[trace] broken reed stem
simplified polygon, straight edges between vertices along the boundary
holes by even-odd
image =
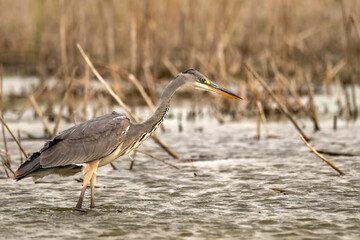
[[[104,85],[106,89],[110,94],[118,103],[121,107],[123,107],[128,114],[137,122],[140,122],[139,118],[134,114],[131,110],[115,93],[102,77],[95,68],[90,60],[85,53],[79,43],[77,46],[81,54],[91,69],[94,74],[100,82]],[[155,136],[154,135],[150,137],[158,144],[173,157],[177,159],[179,158],[177,154],[164,144]]]
[[[19,128],[17,129],[17,133],[18,137],[17,135],[19,143],[21,144],[21,132]],[[22,165],[23,161],[23,156],[21,151],[19,148],[20,158],[20,162]]]
[[[338,110],[336,114],[337,115],[340,117],[341,116],[343,112],[342,95],[342,86],[340,82],[340,78],[338,76],[335,81],[337,94],[337,100]]]
[[[262,121],[265,128],[265,131],[268,132],[267,126],[267,122],[266,117],[261,103],[258,99],[256,102],[259,113]]]
[[[110,164],[113,169],[113,170],[117,170],[117,168],[114,163],[110,163]]]
[[[41,110],[35,99],[33,95],[30,95],[29,98],[31,103],[34,108],[35,111],[39,117],[47,133],[51,136],[53,135],[53,133],[50,128],[46,120],[43,115]]]
[[[137,151],[137,149],[136,149],[132,152],[133,153],[129,155],[129,156],[131,160],[130,167],[129,165],[129,170],[132,171],[133,169],[134,164]]]
[[[270,187],[270,189],[278,192],[285,193],[292,193],[292,191],[287,190],[279,188],[274,187]]]
[[[341,175],[345,175],[344,173],[328,160],[323,156],[315,149],[311,146],[305,138],[300,134],[299,135],[299,136],[301,139],[308,147],[313,153],[325,162],[335,170]]]
[[[343,83],[343,91],[344,91],[346,106],[345,104],[346,108],[347,116],[350,120],[353,116],[353,113],[351,109],[350,97],[345,85]]]
[[[250,73],[252,74],[255,79],[259,81],[259,82],[269,94],[278,105],[279,105],[280,109],[285,115],[292,123],[302,136],[304,136],[306,140],[310,140],[309,139],[302,130],[286,107],[278,98],[273,92],[265,81],[265,80],[254,71],[252,67],[245,64],[245,66]]]
[[[223,116],[217,111],[215,111],[213,112],[214,116],[217,120],[220,125],[224,124],[225,120]]]
[[[0,120],[2,123],[6,128],[13,138],[22,152],[27,159],[28,157],[28,156],[24,149],[23,148],[21,144],[14,134],[12,132],[6,123],[4,119],[0,116]]]
[[[143,154],[156,160],[161,162],[174,168],[179,170],[179,167],[176,166],[164,160],[153,155],[143,151],[137,149],[137,151]]]
[[[260,124],[261,120],[260,117],[260,113],[258,109],[256,116],[256,127],[257,125],[256,130],[257,140],[260,140]]]
[[[320,130],[317,113],[316,111],[316,107],[314,101],[314,93],[313,89],[311,85],[311,81],[309,76],[307,75],[305,76],[305,80],[308,90],[309,98],[311,113],[311,119],[312,119],[314,124],[314,128],[315,132]]]
[[[317,149],[318,152],[324,154],[332,156],[345,156],[349,157],[360,156],[360,154],[353,153],[343,152],[337,152],[331,151],[324,149]]]

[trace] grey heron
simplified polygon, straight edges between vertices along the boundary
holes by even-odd
[[[17,181],[27,177],[39,178],[51,174],[56,174],[68,176],[82,171],[84,175],[82,188],[76,208],[81,209],[85,191],[89,183],[91,187],[91,199],[90,208],[95,207],[94,200],[94,191],[98,167],[100,167],[110,163],[120,156],[129,154],[135,149],[154,132],[164,119],[169,109],[169,104],[172,97],[176,90],[185,85],[188,85],[200,89],[215,92],[226,96],[232,98],[240,100],[241,98],[232,92],[218,85],[211,81],[198,71],[193,69],[189,69],[179,74],[168,84],[160,98],[160,102],[155,112],[150,118],[139,124],[131,123],[129,118],[114,111],[114,112],[95,118],[74,126],[62,132],[46,143],[40,151],[36,152],[20,165],[16,172],[14,177]]]

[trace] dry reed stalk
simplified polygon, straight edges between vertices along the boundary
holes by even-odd
[[[130,37],[131,41],[130,50],[130,69],[132,73],[135,73],[137,68],[137,36],[136,29],[137,25],[136,18],[133,13],[132,17],[131,15],[130,28]]]
[[[19,143],[21,144],[21,132],[19,128],[17,130],[17,135]],[[19,148],[20,158],[20,162],[22,165],[23,161],[23,158],[21,150]]]
[[[113,170],[117,170],[118,169],[115,165],[114,163],[110,163],[110,164],[113,169]]]
[[[217,111],[214,111],[214,116],[217,120],[220,125],[224,124],[225,120],[223,116]]]
[[[3,68],[1,64],[0,67],[0,115],[3,119],[4,114],[3,109]],[[3,138],[4,148],[7,153],[8,153],[7,139],[6,138],[4,125],[3,124],[1,125]],[[11,158],[9,154],[6,154],[6,159],[9,164],[11,163]]]
[[[324,149],[317,149],[318,152],[324,154],[332,156],[345,156],[349,157],[360,156],[360,154],[353,153],[343,152],[337,152],[331,151]]]
[[[5,151],[7,150],[0,149],[0,153],[2,153],[6,155],[10,155],[9,152]]]
[[[137,122],[141,122],[138,118],[131,110],[114,92],[111,88],[102,77],[95,68],[90,60],[85,53],[79,43],[77,46],[80,52],[92,71],[99,81],[104,85],[106,89],[110,94],[118,103],[121,107],[123,107],[128,114]],[[177,159],[179,158],[177,154],[164,144],[155,136],[153,136],[155,135],[151,136],[154,141],[173,157]]]
[[[142,65],[144,74],[144,77],[148,87],[150,96],[154,97],[156,92],[155,89],[155,85],[153,75],[151,74],[150,65],[149,61],[144,61]]]
[[[69,96],[72,85],[72,81],[71,79],[67,86],[67,88],[65,92],[64,96],[60,105],[58,114],[57,115],[55,120],[55,124],[52,133],[53,138],[57,133],[60,122],[63,114],[63,110],[67,101],[67,100]],[[72,80],[73,78],[73,73],[72,75]],[[74,71],[73,72],[74,74]]]
[[[137,151],[139,150],[135,149],[129,156],[131,160],[130,167],[129,165],[129,170],[132,171],[133,169],[134,164]]]
[[[257,111],[256,112],[256,132],[257,140],[260,140],[260,136],[261,138],[260,133],[261,135],[260,130],[260,124],[261,120],[260,118],[260,114],[259,110]]]
[[[87,108],[89,97],[89,80],[90,78],[89,67],[86,66],[85,68],[85,72],[83,85],[84,93],[82,115],[82,120],[83,122],[87,120]]]
[[[144,75],[144,76],[147,86],[148,87],[150,96],[153,98],[156,96],[156,90],[154,80],[151,69],[152,64],[150,46],[150,41],[149,37],[146,37],[143,44],[144,60],[142,63],[142,67]]]
[[[153,155],[146,152],[142,151],[138,149],[136,151],[141,153],[149,157],[161,162],[174,168],[179,170],[179,167],[176,166],[168,162],[167,161],[157,157]]]
[[[4,159],[2,155],[0,155],[1,156],[3,165],[6,166],[7,169],[10,170],[13,175],[15,174],[13,170],[12,170],[10,165],[9,162],[5,161],[5,157]],[[8,173],[7,176],[9,177]]]
[[[108,62],[111,63],[115,61],[115,29],[114,25],[115,19],[115,12],[113,9],[113,2],[107,1],[102,1],[103,4],[104,2],[104,9],[103,7],[104,13],[104,17],[106,36],[106,43],[108,58]]]
[[[341,59],[333,68],[329,69],[329,76],[327,76],[329,79],[329,84],[331,80],[331,79],[336,76],[337,73],[346,65],[346,61],[343,59]]]
[[[156,108],[154,104],[149,95],[148,95],[143,87],[139,81],[132,73],[128,74],[128,78],[135,86],[138,90],[148,106],[151,110],[153,112],[157,111],[156,110]],[[165,131],[164,125],[162,124],[161,123],[160,129],[163,131]]]
[[[337,115],[334,115],[333,120],[333,130],[336,131],[337,129]]]
[[[276,96],[262,77],[257,74],[253,69],[252,67],[245,64],[245,66],[250,73],[252,74],[255,79],[259,81],[259,82],[269,94],[278,105],[279,105],[280,109],[284,114],[292,123],[301,135],[305,137],[305,139],[309,140],[309,139],[302,130],[293,117],[284,104],[280,102],[280,101],[277,96]]]
[[[266,117],[262,106],[261,102],[257,100],[256,103],[261,119],[265,128],[266,133],[268,132],[267,123]]]
[[[162,142],[158,137],[151,135],[153,136],[151,136],[155,143],[156,143],[161,147],[169,154],[174,158],[177,159],[179,159],[179,156],[170,148],[163,143]]]
[[[8,178],[10,178],[10,174],[9,176],[6,166],[8,165],[6,165],[7,161],[0,153],[0,156],[2,160],[1,162],[4,169],[4,171]]]
[[[134,75],[130,73],[128,76],[129,80],[133,83],[138,90],[148,106],[151,110],[151,111],[155,112],[156,110],[156,108],[154,104],[149,96],[144,89],[139,81]]]
[[[89,66],[93,73],[97,78],[104,86],[106,89],[110,94],[117,102],[131,117],[133,119],[136,121],[140,121],[139,120],[137,117],[131,110],[115,93],[111,88],[109,85],[103,78],[95,68],[92,63],[91,61],[85,53],[80,44],[78,43],[77,42],[77,47],[79,50],[84,59]]]
[[[115,93],[121,98],[123,98],[122,85],[122,80],[123,80],[119,73],[118,74],[119,68],[118,64],[110,64],[109,67],[110,72],[111,76],[111,85]]]
[[[337,100],[338,110],[336,114],[340,116],[341,116],[342,112],[343,112],[342,95],[342,87],[340,82],[340,78],[338,76],[335,80],[336,87],[337,91]]]
[[[64,71],[64,76],[67,77],[68,75],[68,65],[67,46],[66,26],[66,7],[64,1],[65,0],[60,0],[59,4],[60,10],[59,30],[60,42],[60,51],[61,61],[61,65]]]
[[[12,137],[15,141],[22,152],[24,154],[25,158],[28,158],[28,156],[24,149],[23,148],[21,144],[14,134],[12,132],[6,123],[4,119],[0,116],[0,120],[5,127],[11,135]]]
[[[278,71],[278,69],[276,65],[275,64],[274,60],[271,61],[272,68],[278,80],[280,80],[283,85],[284,86],[285,86],[295,100],[296,102],[307,116],[311,119],[312,119],[312,115],[311,113],[306,106],[305,106],[300,97],[296,91],[296,86],[291,85],[284,75]]]
[[[314,99],[314,93],[313,89],[311,85],[311,81],[309,76],[307,75],[305,76],[305,80],[308,90],[309,98],[311,113],[311,119],[313,120],[314,126],[314,130],[315,132],[320,130],[317,113],[315,104]]]
[[[35,111],[39,117],[47,133],[51,136],[53,135],[53,133],[50,128],[46,120],[43,115],[41,110],[35,99],[33,95],[30,95],[29,98],[30,101],[35,110]]]
[[[157,111],[156,110],[156,108],[154,104],[149,95],[148,95],[138,79],[132,74],[130,73],[125,73],[126,76],[130,81],[137,89],[143,98],[145,102],[151,110],[153,112]],[[121,73],[116,69],[112,68],[112,66],[104,66],[109,69],[110,69],[111,72],[117,74],[118,76],[125,75]]]
[[[355,119],[357,118],[358,111],[357,104],[356,96],[355,83],[353,75],[354,71],[353,66],[353,59],[351,46],[350,39],[350,26],[348,16],[346,13],[345,8],[345,4],[344,0],[342,0],[341,3],[342,16],[345,34],[345,54],[347,70],[348,76],[350,79],[352,101],[353,109],[350,109],[351,113],[351,117]]]
[[[292,193],[292,191],[287,190],[279,188],[274,187],[270,187],[270,189],[281,193]]]
[[[344,175],[344,173],[328,160],[323,156],[315,149],[311,146],[305,138],[300,134],[299,135],[299,136],[301,139],[308,147],[313,153],[325,162],[335,170],[341,175]]]
[[[351,109],[350,97],[348,92],[346,88],[347,87],[343,85],[343,93],[344,91],[346,105],[345,106],[347,107],[345,107],[347,114],[347,116],[350,120],[353,116],[353,113]]]
[[[173,76],[176,76],[179,72],[179,71],[176,67],[169,59],[167,56],[165,56],[162,58],[162,62],[167,68]]]

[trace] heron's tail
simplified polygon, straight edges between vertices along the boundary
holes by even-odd
[[[26,160],[23,164],[21,164],[17,170],[14,175],[14,179],[17,181],[18,181],[26,177],[28,177],[28,175],[41,169],[39,154],[40,153],[34,153],[31,157]]]

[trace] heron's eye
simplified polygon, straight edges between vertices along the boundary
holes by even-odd
[[[200,82],[206,84],[210,84],[210,81],[206,79],[203,77],[200,79]]]

